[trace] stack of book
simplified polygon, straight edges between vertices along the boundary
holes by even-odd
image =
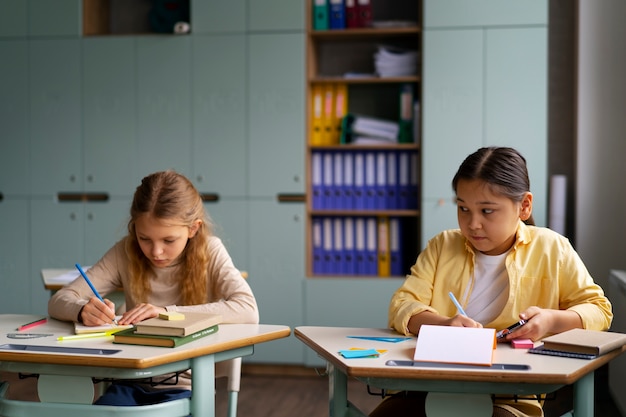
[[[374,62],[376,71],[380,77],[392,77],[409,76],[417,74],[418,70],[418,52],[416,51],[390,46],[380,46],[374,56]]]
[[[343,118],[342,137],[341,143],[360,144],[393,144],[398,143],[398,138],[400,127],[398,122],[361,115],[348,114]]]
[[[222,316],[211,314],[195,312],[187,312],[177,320],[167,316],[153,318],[145,320],[139,323],[133,328],[120,331],[114,334],[114,343],[169,347],[176,347],[215,333],[218,331],[218,325],[222,320]]]

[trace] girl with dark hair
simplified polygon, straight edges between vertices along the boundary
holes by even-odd
[[[517,338],[538,340],[548,335],[576,328],[608,330],[613,317],[610,303],[599,286],[594,281],[580,258],[566,238],[547,228],[533,226],[532,213],[533,201],[525,159],[516,149],[502,147],[485,147],[468,156],[462,163],[452,181],[456,199],[459,229],[444,231],[430,240],[401,286],[392,297],[389,309],[389,326],[403,334],[417,334],[423,324],[503,329],[522,319],[526,324],[500,340],[508,342]],[[370,415],[375,416],[423,416],[426,393],[402,392],[386,398]],[[493,416],[543,416],[541,404],[534,398],[508,397],[494,399]],[[468,316],[460,315],[448,296],[450,291],[456,296]]]

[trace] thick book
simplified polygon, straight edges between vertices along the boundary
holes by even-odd
[[[222,316],[220,315],[196,312],[185,312],[183,320],[168,320],[157,317],[145,320],[136,324],[135,331],[138,334],[153,335],[176,336],[185,336],[193,334],[199,331],[213,326],[222,322]]]
[[[597,355],[602,355],[613,350],[621,347],[626,344],[626,334],[611,332],[580,329],[572,329],[567,331],[547,337],[543,340],[543,344],[542,348],[548,350],[586,354]]]
[[[154,335],[138,334],[135,329],[128,329],[120,331],[114,334],[114,338],[113,343],[164,347],[174,348],[191,342],[218,332],[218,325],[216,324],[212,326],[189,335],[180,337],[176,336]]]

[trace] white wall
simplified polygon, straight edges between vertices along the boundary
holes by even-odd
[[[580,0],[579,11],[578,104],[577,139],[576,237],[577,249],[596,281],[607,291],[609,269],[626,269],[626,49],[625,45],[626,39],[626,0]]]

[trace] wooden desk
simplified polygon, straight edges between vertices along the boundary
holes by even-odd
[[[0,315],[0,370],[14,372],[39,374],[38,389],[55,395],[45,395],[52,398],[40,403],[15,401],[4,398],[7,388],[6,384],[0,385],[0,414],[4,417],[31,415],[45,415],[49,417],[93,416],[102,417],[113,415],[131,416],[186,416],[191,413],[194,417],[213,417],[215,412],[214,396],[215,392],[215,363],[253,354],[253,345],[287,337],[291,334],[290,327],[277,325],[223,324],[216,333],[177,348],[167,348],[114,344],[111,338],[99,338],[60,342],[56,337],[73,333],[73,324],[50,319],[48,323],[28,330],[22,333],[47,334],[51,336],[29,339],[12,339],[7,334],[14,333],[17,326],[35,320],[38,316],[26,315]],[[193,374],[192,385],[193,393],[192,398],[147,406],[135,407],[92,406],[93,392],[78,392],[85,386],[92,386],[91,377],[106,378],[131,379],[155,376],[191,368]]]
[[[594,413],[594,371],[626,351],[626,346],[593,360],[574,359],[531,354],[522,349],[513,349],[507,344],[498,344],[493,363],[522,364],[530,365],[530,370],[498,370],[486,368],[460,368],[449,365],[420,367],[412,366],[389,366],[385,363],[390,360],[412,360],[415,344],[415,337],[403,342],[395,343],[354,339],[346,336],[398,336],[396,332],[386,329],[323,327],[306,327],[295,327],[294,335],[328,362],[329,372],[329,404],[331,416],[366,416],[347,400],[347,377],[353,377],[369,385],[380,389],[459,393],[506,394],[528,395],[553,392],[565,385],[574,384],[574,411],[576,417],[592,417]],[[387,353],[380,358],[345,359],[337,351],[353,347],[387,349]]]

